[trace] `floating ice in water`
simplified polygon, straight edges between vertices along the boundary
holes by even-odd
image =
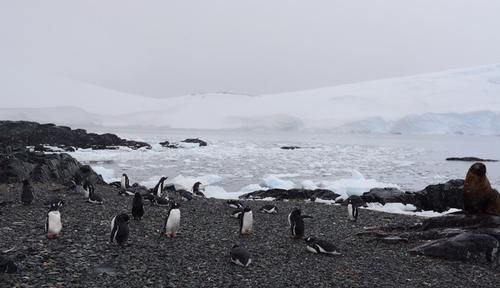
[[[272,175],[270,175],[263,178],[261,184],[260,183],[261,186],[273,189],[273,188],[282,189],[291,189],[295,188],[295,184],[292,181],[284,180]]]

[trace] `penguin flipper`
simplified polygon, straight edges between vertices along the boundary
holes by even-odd
[[[305,215],[301,215],[302,219],[309,218],[313,218],[313,216]]]
[[[118,229],[117,228],[118,226],[115,221],[115,224],[111,232],[110,241],[110,243],[113,243],[115,237]]]

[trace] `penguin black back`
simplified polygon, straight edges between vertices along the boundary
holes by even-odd
[[[193,190],[193,194],[196,196],[200,197],[205,198],[204,192],[203,194],[200,190],[200,185],[203,183],[199,182],[195,182],[197,183],[194,183],[192,190]]]
[[[28,205],[32,203],[34,198],[34,191],[33,187],[28,179],[26,179],[23,181],[23,185],[21,195],[21,201],[24,205]]]
[[[153,189],[153,194],[154,194],[158,197],[160,197],[163,191],[164,187],[164,181],[169,177],[161,177],[160,179]]]
[[[135,220],[141,220],[144,214],[144,209],[142,195],[138,192],[136,192],[133,199],[132,204],[132,215]]]
[[[128,223],[130,219],[130,218],[127,214],[123,213],[114,217],[112,221],[112,229],[111,233],[110,240],[111,243],[115,241],[120,245],[124,245],[127,240],[128,240],[129,234],[129,230]]]
[[[238,245],[233,245],[230,255],[231,257],[231,262],[237,265],[241,266],[246,267],[252,262],[250,254],[245,248],[241,247]]]
[[[305,227],[304,226],[303,216],[301,214],[301,210],[297,208],[294,208],[288,217],[289,222],[292,236],[297,239],[302,238],[304,234]]]

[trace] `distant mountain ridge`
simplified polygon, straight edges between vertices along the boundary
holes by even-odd
[[[372,133],[478,134],[485,135],[500,135],[499,119],[500,103],[500,64],[486,66],[405,77],[364,82],[303,91],[255,96],[226,93],[202,93],[162,99],[154,99],[112,90],[68,79],[49,76],[43,79],[20,79],[32,85],[16,85],[15,81],[0,87],[0,94],[8,97],[0,110],[0,119],[42,121],[68,125],[123,126],[143,126],[206,129],[263,129],[280,130],[325,129],[339,132]],[[5,105],[18,105],[14,107],[32,107],[11,109]]]

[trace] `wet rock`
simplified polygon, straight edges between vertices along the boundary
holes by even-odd
[[[308,200],[313,199],[334,200],[340,196],[340,195],[330,190],[324,189],[317,189],[313,190],[305,189],[288,189],[290,190],[282,189],[270,189],[268,190],[262,190],[256,191],[242,195],[238,198],[243,199],[254,199],[274,198],[277,200],[283,200],[287,199],[292,200]]]
[[[202,140],[198,138],[190,138],[186,139],[180,142],[189,143],[195,143],[199,144],[200,147],[207,146],[207,142]]]
[[[48,183],[53,183],[66,184],[72,180],[74,176],[81,173],[85,177],[91,177],[96,179],[96,182],[104,183],[101,177],[96,174],[89,166],[82,165],[75,159],[68,154],[64,153],[56,154],[47,154],[36,152],[23,151],[7,155],[0,155],[0,183],[18,183],[26,179],[30,179],[35,182]]]
[[[455,179],[441,184],[429,185],[423,190],[415,192],[405,192],[395,188],[376,188],[372,189],[368,192],[364,193],[361,197],[366,203],[375,202],[383,204],[388,203],[395,203],[412,204],[419,210],[427,210],[439,212],[443,212],[449,210],[450,208],[463,209],[463,188],[464,180],[460,179]]]
[[[484,159],[476,157],[450,157],[445,159],[448,161],[457,161],[474,162],[498,162],[498,160],[490,159]]]
[[[64,126],[57,126],[54,124],[40,124],[36,122],[20,121],[0,121],[0,143],[10,143],[10,147],[34,146],[39,150],[44,151],[44,145],[48,145],[58,147],[66,151],[74,150],[74,147],[79,148],[104,149],[109,149],[116,146],[125,146],[134,149],[143,148],[152,148],[149,144],[142,142],[134,141],[123,139],[113,134],[108,133],[104,134],[88,133],[83,129],[74,129]],[[7,148],[3,151],[7,152]]]
[[[0,273],[14,273],[18,272],[18,268],[16,264],[10,259],[3,256],[0,256]]]
[[[497,262],[498,260],[500,243],[497,238],[487,234],[479,233],[467,232],[448,238],[442,239],[410,249],[410,253],[442,258],[449,260],[476,261],[485,260],[489,262]]]
[[[284,146],[280,147],[280,149],[287,150],[292,150],[301,149],[301,147],[299,146]]]

